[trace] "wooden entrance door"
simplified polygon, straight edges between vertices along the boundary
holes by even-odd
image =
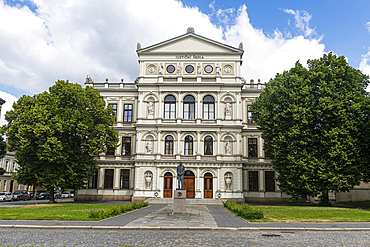
[[[213,198],[213,175],[211,173],[208,173],[204,174],[204,198]]]
[[[168,172],[166,172],[164,176],[164,192],[163,197],[166,198],[172,198],[173,182],[173,177],[172,173]]]
[[[189,170],[186,170],[184,176],[184,188],[186,191],[186,198],[195,198],[195,176],[193,172]]]

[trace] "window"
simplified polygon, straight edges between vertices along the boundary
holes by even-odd
[[[194,71],[194,67],[192,65],[188,65],[185,67],[185,71],[188,73],[193,73]]]
[[[173,73],[175,71],[175,67],[172,65],[168,65],[166,69],[167,72],[169,73]]]
[[[115,148],[111,147],[108,147],[107,150],[106,155],[115,155]]]
[[[247,122],[250,123],[254,123],[253,119],[252,118],[253,111],[252,113],[251,109],[252,105],[247,105],[247,119],[248,117]]]
[[[190,136],[186,136],[185,139],[185,147],[184,154],[187,155],[193,155],[193,138]]]
[[[206,136],[204,140],[204,155],[213,155],[213,138],[210,136]]]
[[[125,156],[131,156],[131,137],[122,137],[122,155]]]
[[[204,97],[203,102],[203,119],[215,119],[215,107],[214,98],[212,96],[208,95]]]
[[[249,138],[248,141],[248,157],[257,157],[257,138]]]
[[[167,135],[169,136],[166,136],[165,141],[165,154],[168,155],[172,155],[173,153],[173,137],[171,135]]]
[[[121,175],[120,188],[123,189],[129,189],[129,182],[130,170],[128,169],[121,169]]]
[[[13,160],[12,171],[15,172],[15,168],[16,164]]]
[[[111,103],[107,105],[110,106],[111,106],[113,110],[113,111],[112,115],[116,116],[116,122],[117,120],[117,104],[115,103]]]
[[[164,104],[164,118],[167,119],[175,119],[176,117],[176,98],[174,96],[170,95],[169,95],[165,97]]]
[[[106,168],[105,173],[104,188],[111,189],[113,189],[113,181],[114,169],[107,169]]]
[[[249,171],[249,191],[258,191],[258,171]]]
[[[275,172],[273,171],[265,171],[265,190],[268,191],[275,191],[275,182],[274,178],[275,176]]]
[[[204,67],[204,71],[209,74],[210,73],[214,72],[213,71],[213,67],[211,65],[207,65]]]
[[[134,105],[130,104],[124,104],[124,117],[123,122],[132,122],[132,108],[133,110],[132,106]]]
[[[96,188],[97,188],[97,187],[98,171],[95,171],[93,175],[90,179],[88,183],[88,187],[89,189]]]
[[[8,172],[8,168],[9,160],[6,160],[5,167],[5,171]]]
[[[184,99],[184,104],[183,102],[184,110],[184,119],[195,119],[195,100],[193,96],[189,95],[187,95]]]

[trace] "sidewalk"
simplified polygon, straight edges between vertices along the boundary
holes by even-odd
[[[154,204],[144,208],[130,212],[114,217],[100,221],[35,221],[31,220],[29,221],[21,220],[23,221],[0,220],[0,228],[29,228],[68,229],[116,229],[135,230],[139,229],[158,230],[219,230],[242,231],[260,230],[279,231],[370,231],[370,222],[349,223],[345,222],[331,223],[269,223],[250,223],[235,215],[219,205],[187,205],[187,215],[172,215],[173,205]]]

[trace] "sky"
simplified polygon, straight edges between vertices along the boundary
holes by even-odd
[[[193,27],[196,34],[236,47],[243,41],[244,49],[242,75],[247,81],[259,79],[265,83],[279,73],[290,69],[299,60],[304,66],[308,59],[320,58],[323,54],[331,51],[337,55],[346,57],[351,66],[370,76],[370,0],[312,0],[308,1],[286,0],[236,0],[230,1],[210,0],[94,0],[0,0],[0,98],[6,100],[1,114],[0,125],[5,124],[4,113],[12,108],[12,103],[23,95],[32,95],[48,90],[58,78],[83,85],[87,74],[97,82],[103,82],[107,77],[111,81],[134,81],[138,75],[136,43],[140,42],[143,48],[186,33],[187,27]]]

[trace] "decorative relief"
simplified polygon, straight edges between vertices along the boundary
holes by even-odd
[[[153,176],[151,171],[147,171],[147,173],[146,171],[144,175],[145,179],[146,189],[151,189],[152,179]]]
[[[152,142],[151,141],[147,141],[146,145],[146,149],[147,153],[151,154],[152,152]]]
[[[160,63],[158,70],[159,71],[159,75],[163,75],[164,73],[164,67],[162,63]]]
[[[233,69],[231,65],[225,65],[223,71],[224,69],[224,73],[226,74],[230,74],[231,73]]]
[[[148,73],[152,73],[151,74],[155,73],[157,69],[155,65],[153,64],[149,64],[151,65],[148,65],[147,69]]]
[[[135,97],[123,97],[123,100],[135,100]]]
[[[226,156],[227,155],[231,155],[231,145],[229,141],[230,140],[228,140],[225,145]]]
[[[221,74],[221,69],[219,63],[217,63],[216,66],[215,72],[216,76],[220,76]]]
[[[111,101],[115,100],[119,100],[119,97],[107,97],[108,100],[113,100]]]
[[[225,179],[226,191],[230,191],[231,189],[232,182],[233,176],[231,172],[227,172],[225,175]]]

